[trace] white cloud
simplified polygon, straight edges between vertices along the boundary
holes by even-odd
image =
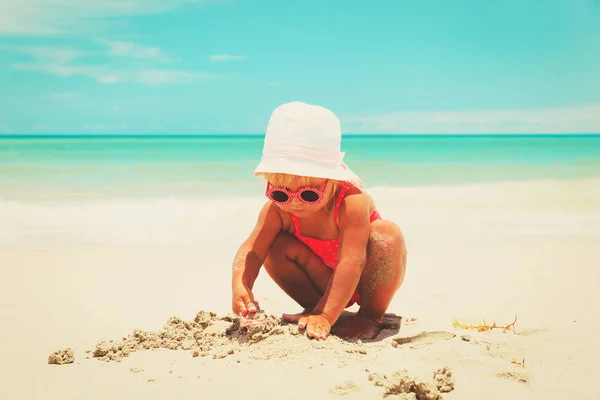
[[[89,31],[92,20],[106,20],[111,17],[134,15],[147,15],[167,11],[191,3],[204,3],[212,0],[96,0],[92,1],[72,0],[1,0],[0,5],[0,34],[25,35],[35,35],[64,34],[68,32]]]
[[[219,55],[212,55],[209,57],[210,61],[215,62],[235,61],[239,61],[246,60],[248,56],[240,55],[235,55],[221,54]]]
[[[108,84],[118,83],[124,81],[123,77],[118,74],[120,73],[116,73],[111,71],[107,71],[104,73],[99,71],[99,75],[95,75],[94,73],[88,73],[90,74],[83,73],[83,75],[86,75],[96,79],[98,82]]]
[[[133,79],[138,82],[154,86],[154,85],[158,85],[170,83],[191,83],[212,77],[212,75],[207,73],[201,73],[181,71],[147,69],[145,70],[139,70],[134,72]]]
[[[98,39],[97,42],[109,48],[109,55],[120,57],[125,57],[137,59],[148,59],[160,61],[169,61],[169,57],[158,47],[154,47],[146,46],[130,42],[115,41],[104,39]]]
[[[130,71],[112,69],[107,67],[91,65],[85,66],[72,66],[45,64],[15,64],[12,68],[46,73],[63,77],[82,76],[93,79],[100,83],[107,84],[114,84],[124,82],[135,82],[152,86],[171,84],[192,83],[209,78],[213,75],[205,73],[199,73],[173,70],[141,69]]]
[[[549,108],[502,110],[478,111],[453,111],[395,112],[389,113],[339,116],[345,131],[356,133],[386,133],[447,134],[458,133],[462,134],[511,133],[596,133],[600,132],[600,103],[582,106]]]
[[[64,64],[74,60],[82,56],[82,52],[76,49],[64,47],[54,47],[32,46],[22,46],[24,47],[7,48],[30,56],[37,60],[49,61],[58,64]]]
[[[125,73],[112,70],[106,67],[94,65],[80,66],[72,66],[49,61],[47,62],[21,63],[12,65],[13,69],[25,70],[50,74],[62,77],[83,76],[93,79],[101,83],[117,83],[125,80],[121,75]]]
[[[77,93],[68,91],[64,91],[66,92],[57,92],[51,93],[47,96],[52,100],[59,101],[71,101],[75,100],[80,97]]]
[[[153,86],[166,84],[191,83],[211,77],[212,75],[206,73],[175,70],[160,69],[136,66],[132,68],[116,68],[109,65],[83,64],[82,60],[88,55],[73,48],[43,47],[12,47],[11,50],[33,57],[33,62],[12,64],[11,68],[49,74],[64,77],[83,76],[104,84],[113,84],[123,82],[135,82]]]

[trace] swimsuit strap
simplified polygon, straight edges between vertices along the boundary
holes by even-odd
[[[297,235],[301,235],[300,230],[299,221],[296,215],[292,214],[291,214],[295,230],[295,234]]]
[[[337,226],[338,224],[337,219],[337,215],[339,207],[347,191],[354,186],[353,183],[349,182],[345,182],[345,183],[340,192],[338,196],[334,210],[334,215],[333,217],[336,224]]]

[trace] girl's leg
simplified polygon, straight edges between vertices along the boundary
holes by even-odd
[[[264,262],[264,266],[268,274],[279,287],[306,310],[313,310],[323,295],[333,272],[330,268],[326,266],[318,256],[303,243],[297,239],[294,235],[287,232],[280,232],[275,239]]]
[[[340,328],[337,334],[344,337],[363,338],[374,338],[380,331],[379,325],[383,320],[384,315],[393,297],[403,281],[406,269],[407,253],[404,237],[397,225],[390,221],[384,220],[376,220],[371,223],[371,234],[367,249],[367,260],[357,289],[360,295],[360,308],[357,315]]]

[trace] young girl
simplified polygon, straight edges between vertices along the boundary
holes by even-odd
[[[283,314],[283,320],[298,323],[299,328],[305,328],[309,337],[324,339],[345,308],[357,303],[360,307],[358,312],[336,331],[337,336],[355,338],[374,338],[379,333],[384,314],[404,278],[407,252],[403,235],[397,225],[382,218],[376,208],[373,199],[363,190],[361,180],[342,162],[344,154],[341,150],[341,130],[338,118],[328,109],[295,101],[277,107],[271,115],[265,136],[262,161],[253,173],[266,179],[266,195],[268,200],[260,212],[254,229],[238,250],[233,263],[232,282],[232,307],[234,313],[242,315],[255,313],[259,310],[251,290],[262,265],[278,286],[304,309],[303,314]]]

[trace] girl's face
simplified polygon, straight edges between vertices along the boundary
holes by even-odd
[[[299,217],[304,217],[321,210],[325,205],[335,187],[333,183],[325,179],[317,181],[310,185],[303,184],[301,177],[294,177],[286,187],[278,187],[268,184],[267,195],[273,202],[284,211],[291,213]],[[319,200],[315,202],[310,202],[315,199]],[[309,200],[304,202],[302,199]]]

